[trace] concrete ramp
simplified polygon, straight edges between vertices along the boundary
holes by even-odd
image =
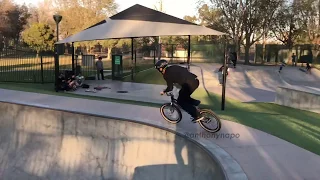
[[[300,87],[296,87],[293,86],[289,87],[278,87],[277,92],[275,103],[282,105],[291,107],[304,110],[320,113],[320,92],[315,89],[309,88],[310,89]]]
[[[117,120],[100,117],[28,106],[6,103],[0,103],[0,180],[37,180],[41,179],[52,180],[128,180],[151,180],[179,179],[188,180],[220,180],[225,179],[223,171],[208,153],[196,144],[180,136],[164,130],[146,125],[122,120]]]

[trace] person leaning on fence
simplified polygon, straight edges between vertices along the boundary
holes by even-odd
[[[97,63],[96,61],[97,74],[98,80],[100,80],[100,76],[101,74],[101,79],[104,80],[103,67],[102,57],[99,57]]]

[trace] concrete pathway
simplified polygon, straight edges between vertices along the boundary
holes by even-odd
[[[64,97],[59,97],[48,95],[7,90],[0,89],[0,97],[2,101],[23,103],[36,105],[44,107],[62,109],[108,116],[135,120],[158,125],[166,124],[166,127],[172,129],[176,128],[183,129],[187,136],[197,138],[207,138],[207,140],[213,142],[222,148],[227,152],[239,163],[249,179],[254,180],[318,180],[320,176],[320,156],[298,147],[285,141],[257,130],[229,121],[224,121],[220,132],[214,136],[203,131],[199,125],[191,123],[188,116],[184,112],[184,119],[179,124],[175,125],[167,123],[162,119],[158,108],[145,107],[132,105],[114,103],[90,100]]]

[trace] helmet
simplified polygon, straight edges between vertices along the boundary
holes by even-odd
[[[155,65],[155,68],[160,72],[162,72],[163,69],[167,67],[168,63],[167,61],[162,59],[162,60],[157,61]]]

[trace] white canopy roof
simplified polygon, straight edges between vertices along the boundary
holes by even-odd
[[[160,36],[176,36],[199,35],[216,35],[218,36],[226,34],[206,27],[191,23],[180,19],[145,7],[140,5],[136,5],[115,15],[111,17],[104,22],[99,23],[74,35],[68,37],[58,42],[57,44],[83,41],[98,40],[111,39],[130,38]]]

